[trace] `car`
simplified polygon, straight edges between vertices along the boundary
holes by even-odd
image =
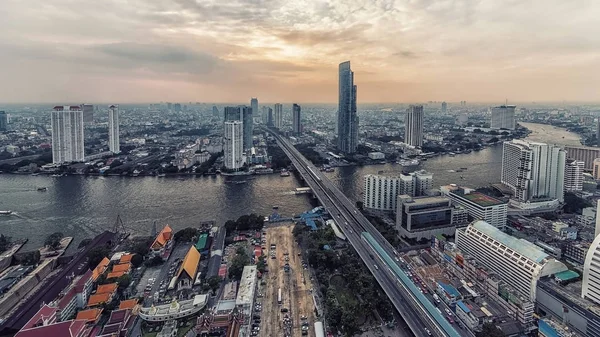
[[[447,316],[452,316],[452,312],[447,308],[445,308],[445,312],[449,315]]]
[[[428,330],[430,329],[424,328],[424,331],[428,334],[426,335],[431,336],[432,335],[430,331]]]
[[[452,317],[448,316],[446,317],[449,322],[449,323],[453,324],[454,323],[454,319],[453,321]]]
[[[287,308],[281,308],[280,312],[281,311],[283,313],[285,313],[289,311]]]

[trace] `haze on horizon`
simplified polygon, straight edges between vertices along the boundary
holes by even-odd
[[[600,1],[530,0],[299,0],[295,1],[273,0],[1,0],[0,7],[3,20],[0,32],[0,73],[4,76],[0,88],[0,102],[132,102],[172,101],[237,102],[258,96],[261,102],[337,102],[337,64],[351,59],[360,102],[408,102],[433,100],[493,102],[516,101],[599,101],[600,79]]]

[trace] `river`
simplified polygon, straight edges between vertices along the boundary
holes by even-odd
[[[301,184],[294,176],[283,178],[278,175],[256,176],[242,184],[227,184],[224,177],[191,177],[182,179],[147,177],[85,177],[79,176],[57,177],[0,174],[0,210],[11,210],[15,213],[8,216],[0,215],[0,233],[16,238],[30,238],[25,249],[32,249],[40,246],[49,234],[58,231],[75,238],[73,245],[77,244],[83,239],[112,228],[119,214],[128,230],[135,234],[149,235],[156,220],[158,229],[168,223],[176,230],[195,225],[204,220],[217,220],[217,225],[251,212],[267,215],[271,213],[273,206],[279,206],[279,213],[288,216],[309,210],[312,206],[307,195],[296,195],[292,192]],[[498,145],[468,154],[435,157],[423,162],[421,168],[434,173],[434,186],[456,183],[471,187],[482,187],[499,181],[501,165],[502,145]],[[336,172],[326,173],[352,200],[360,200],[362,196],[364,175],[384,171],[388,173],[401,172],[401,165],[393,164],[357,167],[353,166],[336,168]],[[523,123],[532,131],[529,140],[552,142],[557,139],[564,145],[579,139],[577,135],[562,129],[540,124]],[[38,192],[36,187],[48,187],[47,192]],[[461,168],[468,168],[463,173],[451,172]]]

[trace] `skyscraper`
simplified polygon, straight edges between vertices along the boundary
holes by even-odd
[[[596,127],[596,131],[597,145],[600,146],[600,116],[597,121]]]
[[[235,170],[240,168],[244,165],[243,158],[243,123],[238,120],[233,120],[231,121],[226,121],[224,124],[224,164],[227,169]]]
[[[570,192],[579,191],[583,191],[583,184],[584,162],[580,161],[571,160],[567,160],[565,170],[565,175],[564,190]]]
[[[212,115],[213,117],[217,117],[219,116],[219,112],[218,108],[214,105],[213,104],[212,111]]]
[[[252,112],[253,110],[251,107],[244,106],[240,107],[242,113],[243,123],[243,149],[249,149],[253,147],[253,116]]]
[[[505,129],[514,130],[516,126],[515,117],[515,110],[516,106],[512,105],[504,105],[492,108],[491,119],[490,127],[494,129]]]
[[[282,127],[282,123],[283,119],[282,114],[282,104],[278,103],[277,102],[274,106],[274,125],[277,129],[281,129]]]
[[[406,111],[405,120],[405,143],[417,147],[422,147],[423,143],[423,105],[410,105]]]
[[[252,109],[251,114],[255,116],[258,116],[259,111],[258,108],[258,99],[253,97],[252,99],[251,97],[250,108]],[[263,115],[263,122],[265,117]]]
[[[269,107],[266,107],[267,125],[269,126],[273,126],[274,124],[274,122],[273,109]]]
[[[596,234],[596,236],[589,248],[587,252],[583,270],[583,274],[582,291],[581,296],[594,302],[600,306],[600,265],[596,262],[600,260],[600,235]]]
[[[225,122],[230,121],[242,121],[242,117],[240,109],[240,107],[225,107],[224,110],[224,120]]]
[[[4,112],[6,111],[0,111],[0,131],[5,131],[7,130],[8,120],[8,115]]]
[[[446,113],[447,111],[447,104],[445,101],[441,103],[441,107],[442,113]]]
[[[118,105],[110,105],[108,113],[108,121],[109,143],[109,150],[113,153],[117,154],[120,153],[120,145],[119,140],[120,142],[119,121],[119,109]]]
[[[53,163],[57,164],[69,162],[83,161],[85,156],[84,145],[83,113],[80,106],[55,106],[51,114],[52,138],[52,149]]]
[[[337,149],[346,154],[350,154],[355,153],[358,143],[358,134],[359,120],[357,114],[357,108],[356,104],[357,96],[357,88],[354,84],[354,75],[350,65],[350,60],[339,64],[339,93],[337,127]]]
[[[302,131],[301,116],[301,106],[297,104],[294,103],[293,106],[293,133],[297,135],[301,135]]]
[[[558,146],[550,145],[543,143],[528,142],[520,140],[514,140],[509,142],[504,142],[503,147],[503,153],[501,177],[501,182],[512,190],[514,199],[523,202],[534,202],[538,200],[555,199],[563,203],[564,199],[564,187],[566,152]]]
[[[83,115],[83,119],[84,123],[93,123],[94,119],[93,112],[94,114],[94,106],[91,104],[82,104],[81,107],[82,107]]]

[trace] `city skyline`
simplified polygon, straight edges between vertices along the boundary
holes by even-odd
[[[428,100],[498,102],[508,99],[517,102],[546,101],[596,101],[599,85],[596,81],[600,66],[595,20],[600,4],[591,1],[584,5],[560,2],[503,4],[491,1],[470,2],[354,2],[336,1],[326,4],[314,0],[302,3],[233,1],[224,4],[213,1],[164,0],[157,3],[116,1],[104,3],[56,1],[51,4],[35,1],[26,3],[8,0],[0,4],[5,20],[0,37],[3,53],[0,57],[0,70],[12,80],[0,87],[0,102],[149,102],[155,97],[172,101],[242,101],[246,97],[258,96],[264,101],[309,103],[336,102],[336,64],[347,59],[351,60],[361,85],[361,102],[416,102]],[[87,13],[103,13],[101,19]]]

